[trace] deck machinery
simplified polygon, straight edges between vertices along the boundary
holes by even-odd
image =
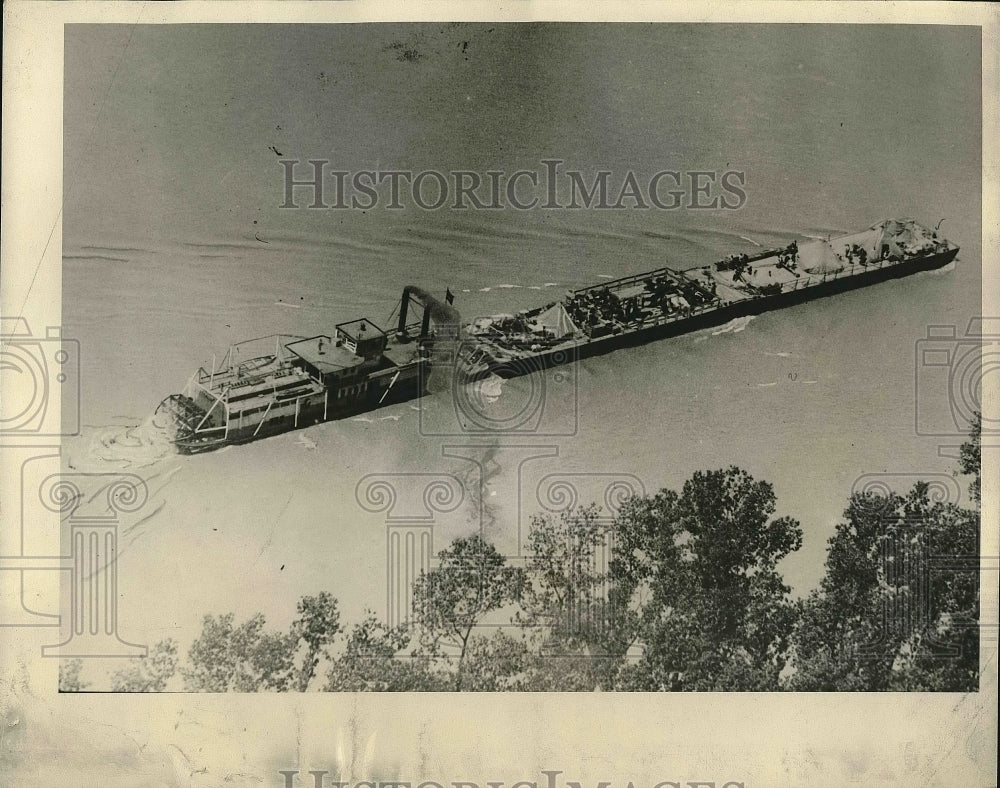
[[[302,336],[274,335],[232,345],[219,364],[196,370],[182,392],[163,399],[154,416],[154,424],[167,430],[176,447],[184,453],[194,453],[339,418],[418,396],[426,376],[422,373],[428,357],[427,344],[432,334],[433,299],[415,287],[406,287],[401,300],[398,327],[392,338],[370,319],[362,318],[335,325],[334,335]],[[408,325],[406,321],[411,300],[423,307],[422,320]]]
[[[734,318],[759,313],[943,266],[956,258],[959,248],[911,219],[890,219],[855,233],[739,255],[685,271],[664,267],[568,292],[564,298],[541,307],[480,318],[463,327],[457,310],[412,284],[403,289],[395,334],[390,337],[367,317],[336,325],[333,336],[296,337],[274,336],[233,345],[220,365],[196,371],[182,393],[166,397],[157,410],[153,422],[165,428],[181,452],[196,452],[338,418],[424,395],[431,369],[446,364],[456,373],[451,379],[459,385],[492,375],[512,377],[614,350],[725,323]],[[424,309],[419,322],[407,323],[411,302]]]
[[[722,324],[738,317],[757,314],[946,265],[954,260],[960,248],[911,219],[890,219],[855,233],[823,239],[813,238],[752,254],[733,255],[709,265],[682,271],[666,267],[567,292],[564,299],[533,309],[481,318],[466,326],[482,374],[514,376],[537,369]]]

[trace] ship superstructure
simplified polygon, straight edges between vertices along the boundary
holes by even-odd
[[[759,313],[943,266],[954,260],[960,248],[912,219],[883,221],[863,231],[825,239],[810,239],[750,254],[731,255],[710,265],[683,271],[665,267],[566,292],[565,298],[540,307],[476,319],[459,330],[460,315],[449,303],[442,303],[412,284],[403,290],[395,333],[391,337],[368,317],[337,324],[333,334],[307,337],[277,335],[232,345],[220,364],[197,370],[181,393],[166,397],[154,416],[182,452],[197,452],[335,419],[424,395],[436,361],[445,364],[458,385],[491,375],[511,377],[535,372],[539,369],[728,322],[734,318]],[[420,321],[407,323],[411,303],[423,308]]]
[[[181,393],[168,396],[157,409],[153,422],[166,429],[180,451],[191,453],[242,442],[362,412],[419,396],[424,379],[433,299],[418,299],[425,312],[419,322],[407,324],[407,308],[420,289],[408,286],[403,292],[398,329],[392,338],[368,317],[337,324],[332,335],[302,336],[275,335],[233,344],[219,363],[194,373]]]

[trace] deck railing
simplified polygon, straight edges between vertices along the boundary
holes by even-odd
[[[782,293],[811,287],[841,278],[854,276],[867,271],[879,270],[909,262],[921,255],[914,255],[903,259],[893,260],[886,258],[872,260],[865,264],[853,263],[833,273],[820,275],[804,273],[790,282],[778,283]],[[717,297],[710,302],[691,306],[685,309],[652,317],[624,322],[612,321],[616,333],[632,328],[654,327],[684,320],[738,301],[727,302]],[[576,294],[598,289],[623,287],[666,273],[680,280],[699,284],[683,273],[669,268],[662,268],[653,271],[632,275],[571,292]],[[522,350],[516,343],[505,341],[506,335],[495,329],[498,336],[488,339],[484,337],[480,338],[483,343],[506,352]],[[742,290],[750,300],[769,297],[754,287],[754,291]],[[580,327],[581,334],[590,340],[590,327]]]

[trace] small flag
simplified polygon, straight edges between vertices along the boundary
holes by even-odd
[[[454,303],[454,295],[450,289],[451,288],[446,288],[446,292],[445,299],[446,297],[446,302],[450,305]]]

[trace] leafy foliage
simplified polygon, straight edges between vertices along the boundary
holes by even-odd
[[[60,660],[59,667],[59,679],[58,684],[60,692],[77,692],[84,691],[89,685],[89,683],[81,680],[81,674],[83,666],[83,659],[75,658],[77,659]]]
[[[969,491],[970,495],[978,505],[981,500],[981,440],[982,418],[981,413],[976,413],[974,421],[971,426],[969,440],[962,444],[960,449],[959,468],[961,473],[973,476]]]
[[[188,653],[190,667],[181,670],[188,690],[218,692],[230,691],[251,692],[266,690],[284,691],[289,689],[294,675],[293,659],[298,639],[295,633],[266,632],[264,615],[257,614],[238,626],[233,625],[234,615],[230,613],[216,617],[211,615],[204,616],[202,633],[193,643]]]
[[[512,568],[494,546],[477,536],[456,539],[438,554],[438,565],[414,582],[414,627],[390,627],[369,610],[361,622],[342,632],[338,602],[328,591],[301,598],[289,632],[268,631],[260,613],[236,626],[233,614],[207,617],[181,671],[187,689],[206,691],[308,690],[324,662],[328,691],[519,691],[670,690],[975,691],[979,682],[979,513],[933,499],[928,484],[918,483],[905,495],[854,494],[829,542],[825,578],[807,599],[793,602],[779,570],[780,561],[801,546],[802,529],[794,519],[778,516],[773,486],[737,468],[695,473],[680,489],[627,500],[612,524],[593,506],[531,518],[526,569]],[[177,643],[158,642],[147,660],[134,660],[110,677],[114,691],[162,691],[177,667]],[[971,475],[970,496],[980,503],[980,416],[960,455],[959,472]],[[60,691],[82,691],[82,659],[60,662]],[[516,606],[511,622],[487,635],[485,625]]]
[[[620,626],[629,611],[615,607],[611,586],[610,562],[614,541],[614,527],[594,504],[559,513],[558,517],[543,514],[532,518],[527,541],[529,556],[527,570],[529,581],[522,599],[522,611],[515,619],[520,625],[536,629],[537,648],[531,656],[522,685],[532,691],[592,691],[597,688],[612,688],[624,653],[629,648],[628,627]]]
[[[862,494],[854,495],[830,543],[826,574],[819,588],[801,606],[800,621],[795,634],[795,670],[788,683],[790,689],[831,691],[862,690],[972,691],[977,687],[979,654],[978,515],[953,504],[930,501],[927,484],[917,483],[907,496]]]
[[[465,656],[473,628],[490,613],[518,600],[522,595],[524,584],[524,572],[506,565],[505,558],[479,535],[455,539],[450,546],[438,553],[439,566],[417,578],[413,589],[414,613],[418,628],[422,655],[442,656],[442,646],[449,646],[458,651],[454,689],[461,689]]]
[[[345,648],[332,662],[328,675],[327,691],[355,692],[360,691],[413,691],[447,689],[448,679],[433,672],[430,660],[422,657],[402,658],[396,656],[410,643],[410,636],[405,627],[390,627],[379,620],[375,613],[369,610],[362,621],[354,626],[347,637]]]
[[[801,545],[801,527],[788,517],[774,518],[775,498],[772,486],[734,467],[726,470],[695,473],[679,494],[665,489],[652,498],[636,498],[626,503],[617,523],[618,550],[612,566],[617,608],[631,607],[639,612],[631,621],[644,652],[638,663],[623,669],[621,687],[628,690],[758,690],[775,688],[787,659],[787,646],[795,612],[776,564]]]
[[[601,642],[609,621],[605,591],[609,576],[603,558],[610,558],[611,525],[600,516],[596,506],[591,505],[562,513],[557,518],[550,515],[533,517],[528,535],[528,574],[529,578],[522,601],[525,615],[521,619],[525,624],[545,626],[550,638],[564,648],[593,646]]]
[[[130,659],[127,668],[115,671],[111,677],[111,690],[115,692],[160,692],[164,691],[170,678],[175,674],[177,667],[177,643],[172,639],[166,639],[155,644],[146,658]]]
[[[321,657],[329,657],[328,647],[340,630],[339,613],[337,600],[327,591],[314,596],[306,596],[299,600],[297,607],[299,618],[293,622],[291,635],[295,637],[303,644],[305,651],[299,671],[296,688],[306,692],[315,673]]]
[[[514,637],[498,628],[490,637],[478,636],[470,639],[465,659],[462,689],[469,691],[516,691],[529,689],[527,675],[531,662],[531,654],[527,643],[524,638]]]
[[[238,626],[234,626],[234,614],[204,616],[202,634],[193,642],[188,654],[190,666],[181,670],[188,690],[215,692],[232,691],[241,692],[307,690],[315,674],[321,658],[329,658],[329,647],[340,630],[338,601],[327,591],[301,598],[297,605],[298,618],[293,622],[288,634],[265,630],[265,620],[263,614],[257,614]]]

